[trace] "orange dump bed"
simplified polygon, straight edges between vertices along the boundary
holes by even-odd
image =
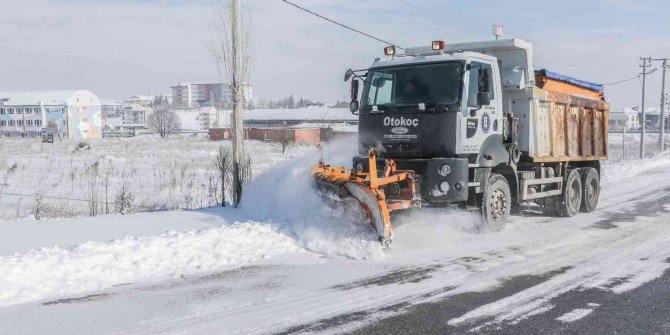
[[[529,154],[532,161],[539,162],[564,161],[586,161],[607,159],[607,142],[608,136],[607,125],[609,106],[603,95],[602,85],[583,81],[542,70],[537,72],[535,76],[537,89],[534,90],[535,104],[534,138],[533,149]]]
[[[542,89],[554,92],[584,97],[599,100],[603,99],[603,94],[602,85],[593,83],[585,82],[571,78],[555,74],[544,70],[536,71],[535,78],[535,82],[536,86]],[[579,83],[587,83],[585,85]]]

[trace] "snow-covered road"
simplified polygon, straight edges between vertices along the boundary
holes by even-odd
[[[515,324],[556,310],[556,300],[564,295],[592,289],[615,294],[627,292],[663,275],[670,265],[670,172],[670,157],[663,156],[641,162],[608,165],[598,212],[565,219],[550,218],[534,212],[532,207],[500,233],[479,234],[472,231],[472,215],[463,211],[423,210],[396,217],[396,237],[390,251],[382,251],[365,229],[355,225],[346,215],[319,206],[319,198],[303,195],[308,188],[303,171],[292,167],[304,165],[300,160],[281,164],[255,180],[246,197],[255,201],[239,210],[210,210],[178,213],[180,228],[188,231],[162,233],[151,227],[138,236],[130,227],[120,227],[113,233],[99,234],[97,242],[66,236],[43,237],[34,245],[4,237],[0,263],[0,307],[0,333],[66,333],[195,334],[214,333],[237,334],[346,332],[379,324],[380,320],[414,312],[416,307],[431,303],[450,303],[454,305],[434,321],[446,329],[485,330]],[[560,315],[557,322],[569,323],[588,318],[602,306],[594,300]],[[170,222],[171,212],[134,215],[122,219]],[[532,278],[510,290],[501,290],[519,278]],[[17,228],[16,236],[29,235],[28,228]],[[483,299],[466,298],[497,291]],[[77,224],[76,220],[60,222],[64,227]]]

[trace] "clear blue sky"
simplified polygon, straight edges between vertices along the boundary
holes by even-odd
[[[208,49],[213,39],[208,16],[210,0],[172,1],[150,0],[5,0],[0,3],[0,35],[0,90],[22,90],[68,88],[89,88],[104,98],[120,98],[134,94],[169,93],[169,86],[181,81],[215,81],[217,77]],[[544,67],[590,81],[610,82],[638,75],[639,56],[670,57],[670,24],[667,19],[670,5],[667,1],[592,0],[551,2],[531,1],[357,0],[294,0],[299,4],[327,16],[403,46],[427,44],[434,39],[444,39],[448,42],[491,39],[491,25],[495,22],[504,26],[506,37],[520,37],[535,42],[537,68]],[[383,45],[306,14],[278,0],[242,0],[243,6],[251,19],[254,60],[252,75],[256,97],[277,98],[291,93],[328,101],[345,100],[348,94],[341,77],[346,69],[365,67],[382,52]],[[636,80],[624,84],[606,87],[614,108],[639,105],[640,82]],[[649,78],[648,104],[658,106],[660,87],[660,70]]]

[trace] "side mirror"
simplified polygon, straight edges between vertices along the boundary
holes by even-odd
[[[491,72],[489,68],[480,68],[478,71],[478,91],[481,92],[490,92],[490,78]]]
[[[352,69],[348,69],[345,74],[344,79],[345,82],[349,80],[354,74],[354,71]]]
[[[491,103],[491,99],[490,92],[478,92],[477,95],[477,105],[481,106],[485,105],[489,105]]]
[[[353,114],[357,114],[359,108],[358,95],[359,81],[355,79],[351,81],[351,93],[350,112]]]
[[[353,101],[351,101],[349,107],[351,113],[356,115],[357,113],[358,115],[359,103],[359,102],[355,100]]]
[[[351,101],[357,101],[358,96],[358,92],[359,84],[358,80],[352,80],[351,85]]]
[[[477,105],[489,105],[491,101],[491,94],[490,90],[491,84],[490,80],[491,72],[490,68],[480,68],[478,71],[478,88],[477,101]]]

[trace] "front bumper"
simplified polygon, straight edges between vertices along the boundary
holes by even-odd
[[[469,166],[467,158],[433,158],[431,159],[394,159],[399,170],[410,170],[414,171],[419,181],[421,200],[433,203],[450,203],[464,201],[468,199]],[[368,156],[357,156],[353,158],[353,169],[362,168],[362,172],[369,172]],[[450,166],[451,172],[443,177],[439,172],[441,167],[446,164]],[[384,159],[377,158],[377,166],[384,166]]]

